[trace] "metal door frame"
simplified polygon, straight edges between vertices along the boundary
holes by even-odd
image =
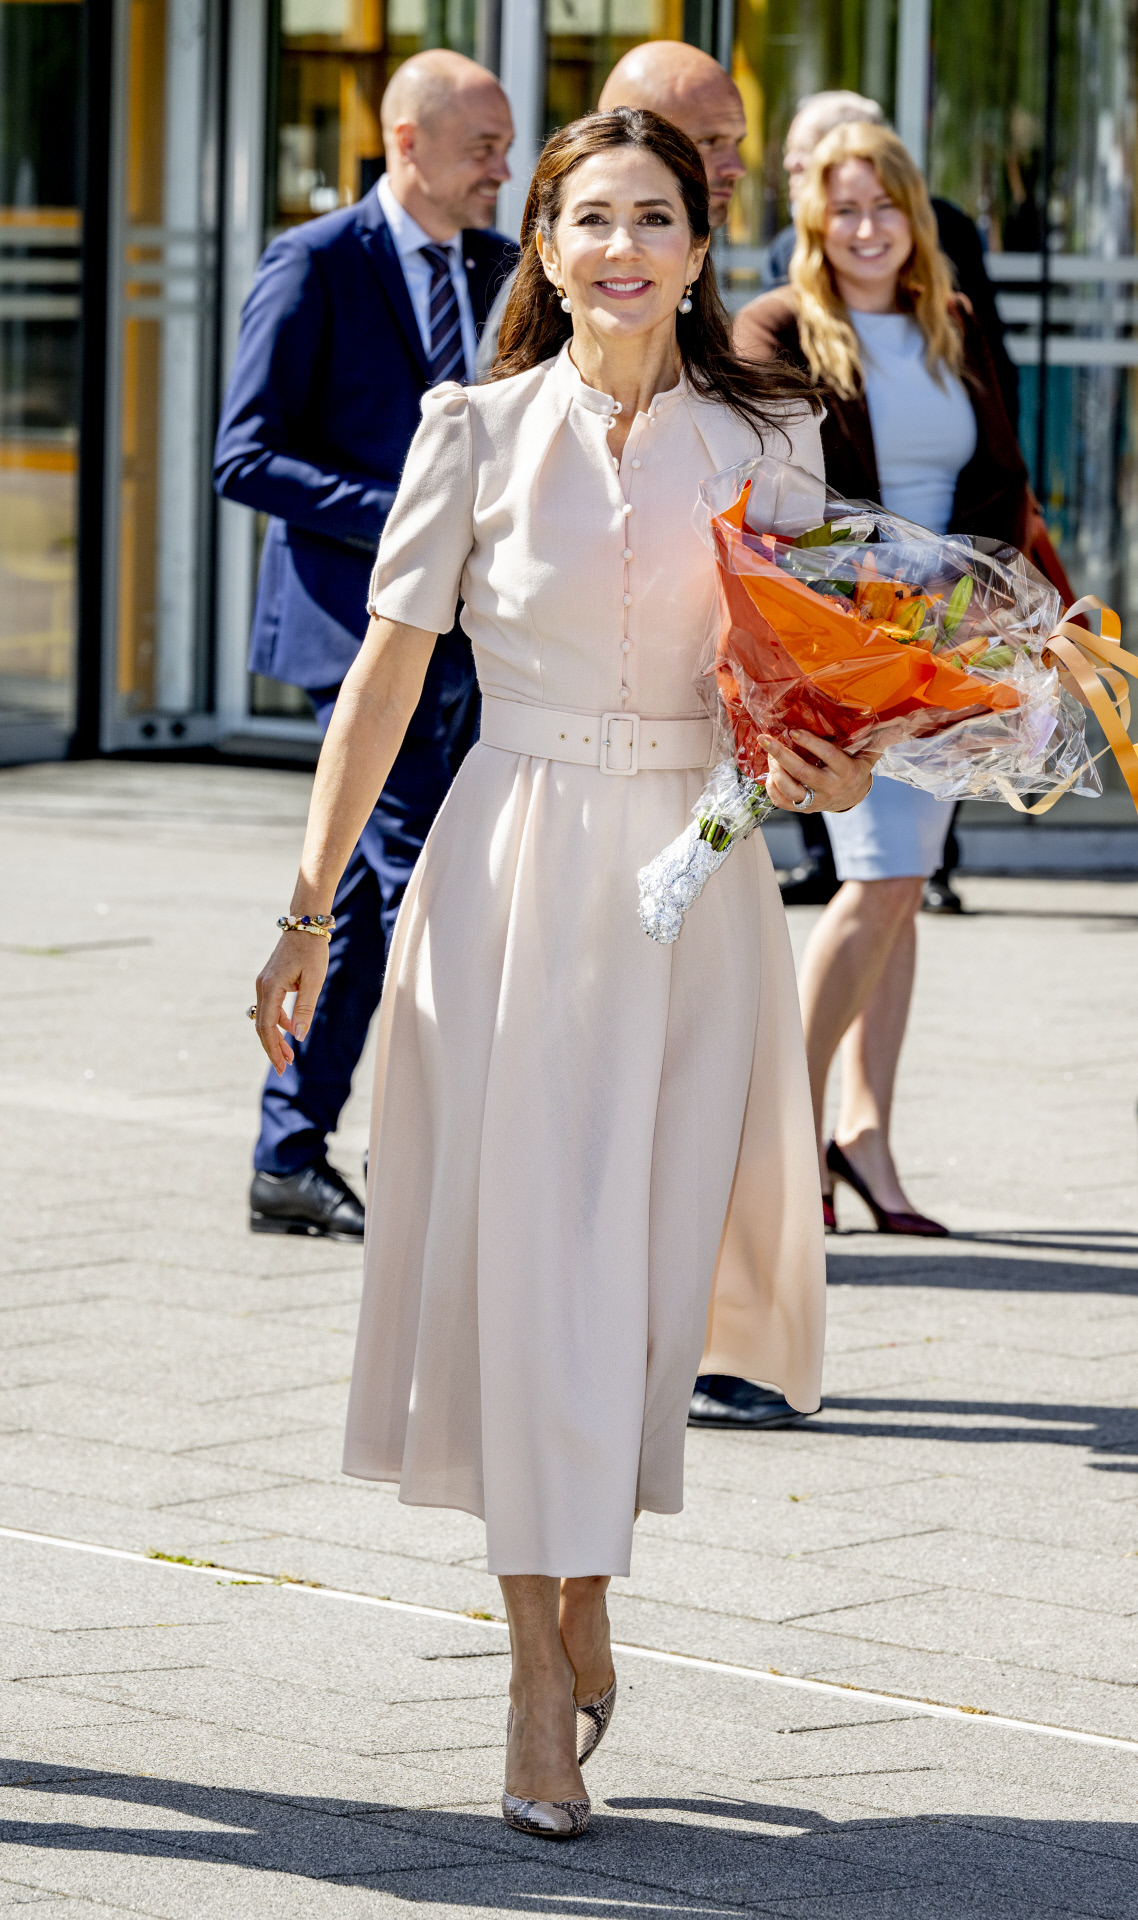
[[[219,399],[224,390],[236,349],[240,318],[264,246],[270,0],[230,0],[227,39],[223,192],[221,200],[221,275],[219,293]],[[247,660],[256,584],[256,519],[252,510],[222,498],[217,504],[214,636],[215,735],[221,744],[279,741],[283,746],[318,743],[321,736],[314,720],[254,715],[249,712],[250,688]]]
[[[206,634],[203,695],[190,710],[176,713],[149,711],[123,717],[118,714],[118,619],[120,603],[120,505],[123,397],[123,325],[128,316],[124,287],[128,239],[125,202],[130,72],[130,0],[113,0],[111,72],[110,160],[108,178],[106,349],[104,414],[102,592],[101,619],[101,688],[99,745],[102,752],[209,745],[218,737],[217,715],[210,710],[209,686],[213,669],[211,637]],[[163,318],[167,303],[164,287],[167,265],[165,260],[151,277],[163,280],[162,296],[144,301],[145,317]],[[204,565],[207,554],[212,564],[212,537],[200,543]],[[212,504],[201,503],[208,531],[212,533]],[[216,0],[223,32],[227,0]],[[206,89],[217,86],[217,75],[207,72]],[[215,118],[220,104],[215,98],[211,103]],[[215,66],[224,74],[223,58]]]

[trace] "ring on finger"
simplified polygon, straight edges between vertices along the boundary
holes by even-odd
[[[795,810],[802,810],[810,806],[814,799],[814,789],[810,787],[806,787],[803,798],[792,803]]]
[[[257,1006],[254,1004],[246,1009],[246,1017],[250,1020],[255,1022],[257,1018]]]

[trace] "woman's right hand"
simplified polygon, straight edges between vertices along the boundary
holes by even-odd
[[[769,760],[765,788],[777,807],[804,812],[846,812],[859,803],[871,789],[872,769],[884,749],[870,744],[853,754],[803,730],[793,729],[793,738],[801,745],[801,753],[767,735],[758,736]]]
[[[285,930],[256,982],[256,1030],[263,1048],[279,1077],[294,1058],[294,1050],[283,1036],[282,1029],[299,1042],[305,1039],[328,968],[328,942],[325,937]],[[285,996],[294,992],[296,997],[291,1014],[284,1009]]]
[[[373,616],[362,646],[341,687],[318,763],[296,890],[289,910],[294,914],[327,912],[353,848],[388,777],[422,690],[436,634]],[[295,1053],[281,1031],[301,1042],[307,1033],[328,968],[328,941],[321,935],[285,930],[257,981],[256,1026],[259,1040],[279,1076],[292,1061]],[[284,1012],[284,998],[295,991],[296,999],[291,1015]]]

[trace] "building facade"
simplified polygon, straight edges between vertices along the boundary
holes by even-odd
[[[1133,186],[1138,94],[1138,0],[401,0],[0,0],[0,761],[202,744],[310,753],[316,730],[301,692],[247,675],[245,659],[260,534],[255,516],[211,494],[210,455],[218,403],[255,261],[274,231],[360,197],[382,169],[378,102],[394,66],[421,46],[452,45],[500,71],[519,130],[499,223],[516,232],[532,159],[547,132],[594,105],[607,72],[628,47],[651,37],[686,38],[732,67],[748,108],[747,167],[719,263],[733,306],[754,292],[762,247],[787,220],[781,146],[797,98],[822,86],[851,86],[877,99],[928,172],[932,189],[966,208],[981,226],[1020,373],[1022,446],[1073,582],[1119,608],[1133,644],[1138,603],[1138,273]]]

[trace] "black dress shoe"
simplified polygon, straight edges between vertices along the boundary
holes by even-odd
[[[806,1416],[792,1407],[783,1396],[773,1389],[759,1387],[746,1380],[730,1376],[707,1375],[697,1377],[688,1415],[688,1425],[748,1431],[784,1427],[801,1422]]]
[[[964,910],[962,900],[952,887],[947,877],[937,873],[924,882],[921,908],[923,912],[938,914],[961,914]]]
[[[250,1192],[250,1228],[257,1233],[321,1236],[337,1240],[362,1240],[364,1233],[364,1207],[343,1177],[326,1159],[286,1177],[255,1171]]]
[[[825,905],[832,899],[841,885],[832,866],[828,863],[808,859],[789,871],[779,883],[783,905]]]

